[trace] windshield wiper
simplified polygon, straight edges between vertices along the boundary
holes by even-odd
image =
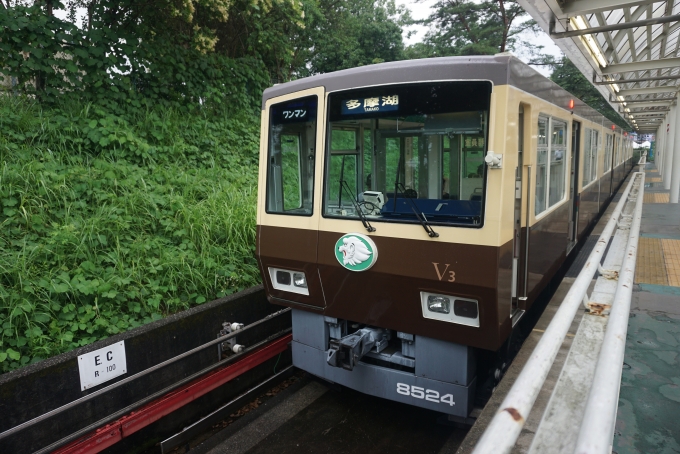
[[[409,197],[404,196],[404,199],[408,200],[412,211],[421,224],[425,230],[429,237],[433,238],[435,237],[439,237],[439,234],[434,231],[427,220],[425,214],[421,212],[418,214],[417,206],[413,200]],[[406,189],[404,185],[400,183],[396,184],[401,187],[402,193],[406,194]],[[396,197],[395,198],[395,208],[396,206]],[[394,194],[396,195],[396,190]]]
[[[350,196],[350,200],[351,200],[363,225],[367,230],[369,232],[375,232],[376,230],[370,223],[361,209],[359,205],[358,201],[355,197],[348,184],[345,180],[340,180],[341,189],[344,188],[346,189]]]

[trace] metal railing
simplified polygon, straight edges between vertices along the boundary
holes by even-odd
[[[578,440],[577,453],[609,452],[616,414],[628,318],[633,285],[638,235],[641,220],[644,180],[644,172],[635,172],[632,176],[586,263],[571,287],[549,325],[494,417],[475,447],[473,454],[486,454],[509,453],[515,444],[568,332],[581,303],[587,300],[587,290],[600,266],[604,253],[617,227],[621,230],[630,228],[628,235],[625,258],[619,272],[613,307],[603,342],[595,375]],[[624,208],[632,202],[635,206],[633,213],[622,216]],[[609,271],[609,280],[618,273]],[[638,164],[645,165],[644,155]]]
[[[644,183],[644,173],[639,173],[639,189],[630,227],[630,232],[614,298],[596,368],[576,446],[576,453],[610,453],[616,418],[626,339],[635,273],[638,240],[642,214]]]
[[[178,361],[211,346],[221,343],[269,320],[289,312],[291,308],[286,308],[270,314],[263,318],[227,335],[208,342],[137,373],[73,401],[13,427],[0,433],[0,440],[7,437],[76,406],[88,401],[148,374]],[[240,353],[218,362],[187,378],[193,379],[214,369],[225,365],[242,357],[271,340],[269,337],[265,342],[260,342]],[[190,380],[184,379],[155,394],[162,395]],[[139,406],[151,399],[147,398],[134,404]],[[284,332],[274,335],[279,338]],[[126,411],[130,409],[126,407]],[[97,424],[101,424],[100,420]]]

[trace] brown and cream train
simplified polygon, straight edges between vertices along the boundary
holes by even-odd
[[[586,232],[632,167],[632,141],[610,121],[514,57],[503,55],[428,59],[380,64],[311,77],[269,88],[263,95],[257,224],[257,255],[269,301],[293,308],[293,365],[320,377],[370,394],[464,417],[471,411],[477,378],[477,361],[481,352],[500,350],[520,316],[529,308]]]

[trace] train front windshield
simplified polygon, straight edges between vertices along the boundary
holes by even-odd
[[[358,209],[372,221],[417,222],[416,212],[424,214],[428,222],[436,224],[482,225],[485,173],[484,157],[487,147],[487,129],[491,84],[487,82],[437,82],[403,85],[381,86],[334,93],[329,96],[329,121],[327,127],[325,180],[323,208],[325,217],[358,218]]]

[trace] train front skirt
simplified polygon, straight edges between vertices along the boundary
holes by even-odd
[[[343,385],[363,393],[429,409],[456,416],[467,417],[472,409],[476,385],[474,352],[471,347],[421,336],[412,336],[407,350],[412,357],[403,356],[397,352],[394,356],[399,359],[398,363],[381,360],[381,355],[372,351],[354,364],[352,370],[328,364],[331,342],[333,341],[335,320],[310,312],[294,309],[292,313],[293,331],[292,353],[294,366],[331,382]],[[405,343],[408,335],[399,334],[399,338]]]

